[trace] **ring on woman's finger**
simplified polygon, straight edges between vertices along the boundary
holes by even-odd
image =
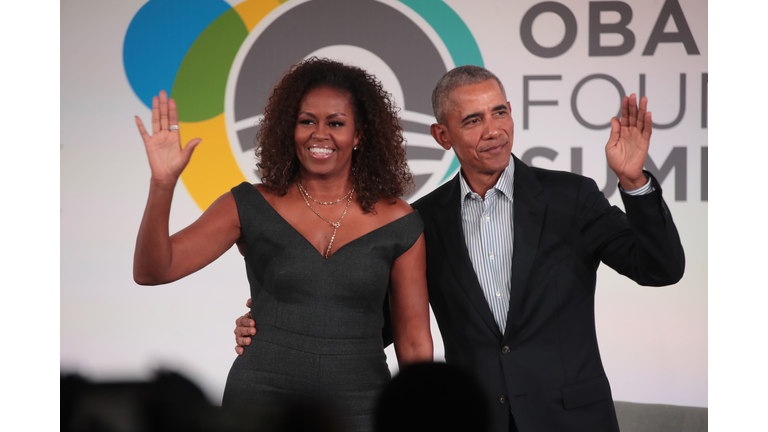
[[[171,130],[179,130],[180,128],[180,126],[178,125],[169,125],[168,129]]]

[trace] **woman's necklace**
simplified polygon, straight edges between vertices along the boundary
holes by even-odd
[[[344,217],[351,203],[353,192],[353,188],[343,197],[338,200],[331,202],[321,202],[311,197],[303,187],[299,181],[297,181],[298,188],[302,197],[310,210],[323,220],[330,224],[334,228],[333,233],[324,257],[326,260],[330,255],[331,248],[341,221]],[[337,222],[333,222],[327,219],[312,207],[307,198],[309,198],[319,204],[324,205],[330,205],[338,203],[347,198],[347,203],[341,216]]]
[[[313,201],[321,205],[331,205],[336,204],[344,200],[350,198],[353,193],[353,188],[344,196],[337,200],[329,202],[322,202],[314,198],[310,195],[308,193],[301,183],[297,181],[298,188],[299,188],[303,196],[307,197]]]

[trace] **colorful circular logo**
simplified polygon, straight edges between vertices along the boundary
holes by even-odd
[[[133,19],[126,34],[123,54],[126,74],[135,94],[150,108],[152,96],[162,89],[169,89],[179,108],[182,143],[196,137],[204,138],[181,177],[186,188],[200,208],[204,209],[223,193],[243,181],[259,182],[255,171],[254,140],[266,101],[273,87],[290,66],[310,56],[328,57],[361,67],[377,76],[398,104],[407,143],[407,157],[416,182],[416,192],[408,198],[410,202],[432,190],[456,172],[459,163],[454,156],[437,145],[429,133],[429,126],[434,122],[430,102],[432,88],[439,77],[455,66],[467,64],[484,65],[477,44],[465,24],[451,8],[439,0],[364,1],[356,0],[247,0],[233,7],[220,0],[208,0],[191,3],[183,0],[151,0],[142,7]]]

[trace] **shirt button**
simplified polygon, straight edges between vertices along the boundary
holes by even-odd
[[[496,297],[499,298],[501,297],[501,293],[498,291],[496,291]]]
[[[510,348],[507,346],[503,346],[501,351],[502,351],[503,354],[508,354],[510,352]]]
[[[494,259],[494,255],[493,253],[489,253],[488,257],[492,260]]]
[[[501,395],[499,398],[499,402],[503,404],[507,402],[507,397],[505,395]]]
[[[485,215],[485,219],[486,221],[490,221],[490,215]]]

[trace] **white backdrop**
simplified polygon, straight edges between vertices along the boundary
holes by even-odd
[[[536,1],[445,1],[469,30],[485,67],[495,72],[505,85],[516,123],[514,152],[537,166],[565,170],[579,169],[603,187],[608,184],[603,149],[609,131],[588,129],[583,123],[604,124],[616,113],[618,91],[606,78],[591,79],[575,91],[584,78],[598,74],[616,79],[627,93],[639,92],[642,73],[655,123],[672,124],[680,113],[680,75],[685,74],[685,110],[678,124],[670,128],[654,130],[649,156],[661,174],[665,196],[677,224],[686,252],[687,264],[685,278],[672,288],[640,288],[604,266],[600,267],[596,303],[598,336],[605,366],[616,400],[708,406],[707,374],[708,208],[706,193],[707,164],[701,157],[707,145],[706,94],[702,82],[707,71],[707,2],[683,0],[678,4],[689,30],[681,29],[678,12],[661,24],[664,33],[691,35],[699,54],[682,42],[660,42],[652,55],[642,55],[665,5],[674,6],[672,1],[627,1],[633,19],[626,26],[634,36],[634,46],[622,55],[590,56],[589,37],[599,27],[590,20],[590,2],[565,2],[576,23],[563,24],[569,13],[543,12],[532,21],[530,36],[542,48],[558,46],[575,29],[573,43],[557,56],[545,58],[523,43],[522,29],[525,15],[543,2]],[[244,313],[248,290],[241,257],[234,248],[201,272],[167,286],[138,287],[131,276],[133,248],[148,189],[149,171],[141,141],[134,127],[133,114],[148,120],[149,111],[131,87],[123,59],[126,32],[144,1],[102,2],[87,0],[61,4],[61,370],[97,379],[146,378],[159,366],[181,371],[203,387],[213,402],[219,403],[226,375],[234,357],[233,320]],[[457,48],[428,11],[413,12],[405,3],[387,0],[380,2],[403,14],[427,34],[447,67],[451,67]],[[375,55],[352,48],[328,49],[322,53],[372,69],[398,99],[398,79]],[[174,232],[195,220],[201,211],[192,190],[179,183],[174,200],[170,228]],[[262,20],[262,28],[303,2],[292,0],[276,8]],[[415,172],[445,172],[449,158],[439,163],[414,165]],[[600,38],[600,46],[620,46],[625,37],[607,33]],[[600,23],[619,22],[619,12],[602,12]],[[527,124],[524,103],[528,81],[528,101],[551,101],[528,107]],[[407,135],[411,143],[431,145],[422,135]],[[437,359],[442,355],[442,344],[433,322]],[[620,206],[618,194],[612,193],[610,200]],[[408,119],[425,120],[412,112]],[[576,93],[575,110],[570,103]],[[201,146],[216,144],[205,140]]]

